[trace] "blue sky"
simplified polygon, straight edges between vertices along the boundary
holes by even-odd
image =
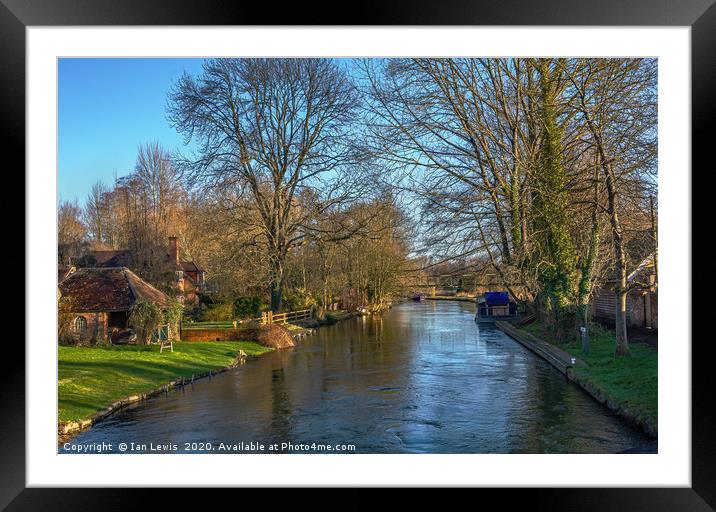
[[[193,74],[201,72],[202,59],[65,59],[58,61],[58,194],[61,200],[76,200],[83,203],[93,183],[100,180],[110,185],[115,177],[128,173],[134,166],[138,146],[146,142],[157,141],[170,151],[183,147],[182,137],[166,122],[165,109],[167,94],[172,84],[185,70]]]

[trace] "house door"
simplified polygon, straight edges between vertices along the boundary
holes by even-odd
[[[108,323],[109,331],[111,332],[113,327],[121,330],[127,328],[127,319],[128,317],[127,312],[113,312],[109,313],[108,319]]]

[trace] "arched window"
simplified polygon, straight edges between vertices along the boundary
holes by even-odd
[[[87,327],[87,321],[85,317],[80,316],[74,319],[74,329],[75,333],[80,334],[84,333],[86,331]]]

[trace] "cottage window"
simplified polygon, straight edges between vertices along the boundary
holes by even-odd
[[[85,332],[87,328],[87,321],[85,317],[80,316],[80,317],[75,318],[74,323],[74,332],[78,334],[81,334]]]

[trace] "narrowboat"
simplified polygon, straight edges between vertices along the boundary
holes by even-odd
[[[508,320],[517,317],[517,303],[511,300],[507,291],[498,291],[494,292],[487,292],[481,297],[477,298],[477,310],[475,318],[475,322],[493,322],[497,320]]]

